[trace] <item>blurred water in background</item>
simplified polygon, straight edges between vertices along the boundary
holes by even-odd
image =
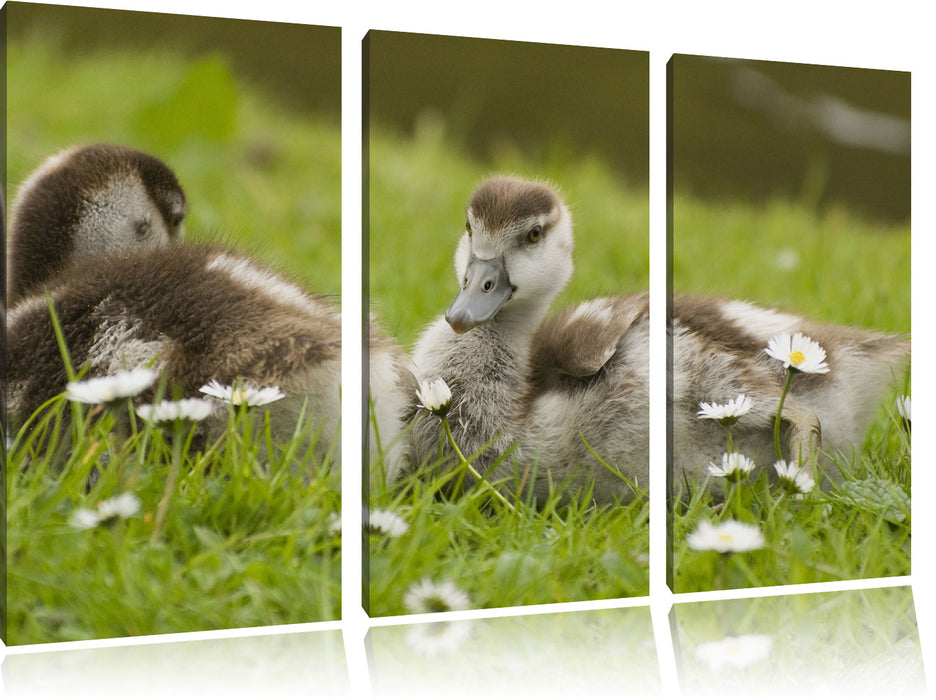
[[[368,110],[372,121],[407,136],[431,123],[483,161],[501,149],[517,149],[531,162],[542,162],[550,157],[579,158],[596,153],[627,182],[646,189],[649,164],[649,53],[640,51],[376,31],[368,33],[367,44],[372,60],[365,80],[369,98]]]
[[[900,222],[910,220],[910,73],[904,72],[677,55],[670,60],[671,133],[674,190],[708,198],[734,197],[754,201],[778,198],[794,200],[817,209],[837,203],[872,218]]]
[[[874,218],[904,222],[910,213],[910,74],[906,72],[678,55],[671,59],[674,185],[704,198],[739,198],[755,202],[780,196],[817,206],[841,204]],[[442,123],[447,135],[483,159],[494,148],[515,147],[534,158],[557,150],[568,155],[598,153],[631,184],[646,187],[649,159],[647,52],[388,32],[371,32],[385,60],[375,63],[370,75],[370,116],[377,122],[409,135],[428,120]],[[339,120],[340,88],[340,36],[330,28],[319,28],[335,50],[310,49],[307,26],[284,24],[12,3],[9,38],[56,35],[70,51],[171,45],[176,50],[224,52],[239,75],[270,90],[282,103]]]

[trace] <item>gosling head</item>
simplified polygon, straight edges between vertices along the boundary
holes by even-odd
[[[496,317],[512,316],[537,321],[571,277],[573,240],[571,216],[566,206],[553,189],[545,184],[512,177],[496,177],[483,182],[474,192],[467,209],[466,230],[459,242],[455,257],[455,265],[460,291],[446,312],[446,320],[456,333],[464,333]]]
[[[185,195],[172,170],[159,159],[137,150],[109,144],[95,144],[70,148],[48,158],[23,183],[11,209],[8,243],[8,300],[11,304],[26,294],[35,291],[69,264],[86,257],[138,248],[156,248],[182,238],[186,206]]]

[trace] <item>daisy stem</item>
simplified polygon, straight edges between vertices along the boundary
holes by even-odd
[[[487,482],[485,481],[483,477],[471,464],[465,457],[461,451],[455,440],[448,421],[446,417],[442,417],[442,423],[446,432],[447,437],[462,465],[464,465],[472,476],[478,481],[484,484],[493,494],[498,499],[511,511],[515,510],[513,506],[503,495]]]
[[[727,446],[727,451],[729,455],[735,452],[735,449],[731,434],[731,426],[726,424],[725,428],[726,432]]]
[[[149,542],[153,545],[157,541],[166,516],[171,498],[180,469],[182,454],[184,422],[180,421],[174,421],[173,429],[172,460],[163,495],[158,505],[154,526]]]
[[[726,587],[727,573],[727,564],[730,554],[727,552],[723,552],[719,554],[720,562],[718,577],[715,588],[717,590],[722,590]]]
[[[113,434],[115,439],[116,453],[113,460],[115,477],[118,484],[122,486],[124,476],[123,471],[125,446],[131,434],[135,434],[136,430],[135,421],[135,415],[132,398],[127,398],[122,401],[115,401],[107,405],[114,418]],[[126,409],[129,414],[129,424],[123,421],[120,408]],[[131,432],[128,434],[128,425]]]
[[[739,490],[740,486],[739,482],[735,480],[730,480],[728,488],[728,493],[723,511],[723,513],[728,514],[737,520],[740,516],[740,511],[741,507]]]
[[[719,521],[724,519],[731,511],[732,505],[732,499],[734,492],[734,484],[729,480],[727,482],[727,492],[724,503],[722,505]]]
[[[794,371],[791,366],[788,370],[787,377],[780,399],[775,420],[774,429],[774,441],[778,461],[783,459],[780,443],[780,428],[782,412],[786,396],[790,386]]]

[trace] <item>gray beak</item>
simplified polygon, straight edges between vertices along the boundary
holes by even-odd
[[[473,255],[466,270],[463,287],[450,306],[445,316],[446,320],[456,333],[463,333],[491,319],[499,309],[512,295],[514,291],[505,268],[503,257],[487,260],[482,260]]]

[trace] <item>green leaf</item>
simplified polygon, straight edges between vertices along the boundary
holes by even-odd
[[[848,481],[842,484],[840,491],[843,497],[854,505],[864,510],[883,515],[884,518],[898,524],[904,523],[910,515],[910,497],[904,488],[898,484],[876,478],[871,478],[858,481]]]
[[[203,526],[197,525],[193,527],[194,534],[204,549],[210,551],[215,549],[220,550],[224,548],[224,540],[213,530]]]

